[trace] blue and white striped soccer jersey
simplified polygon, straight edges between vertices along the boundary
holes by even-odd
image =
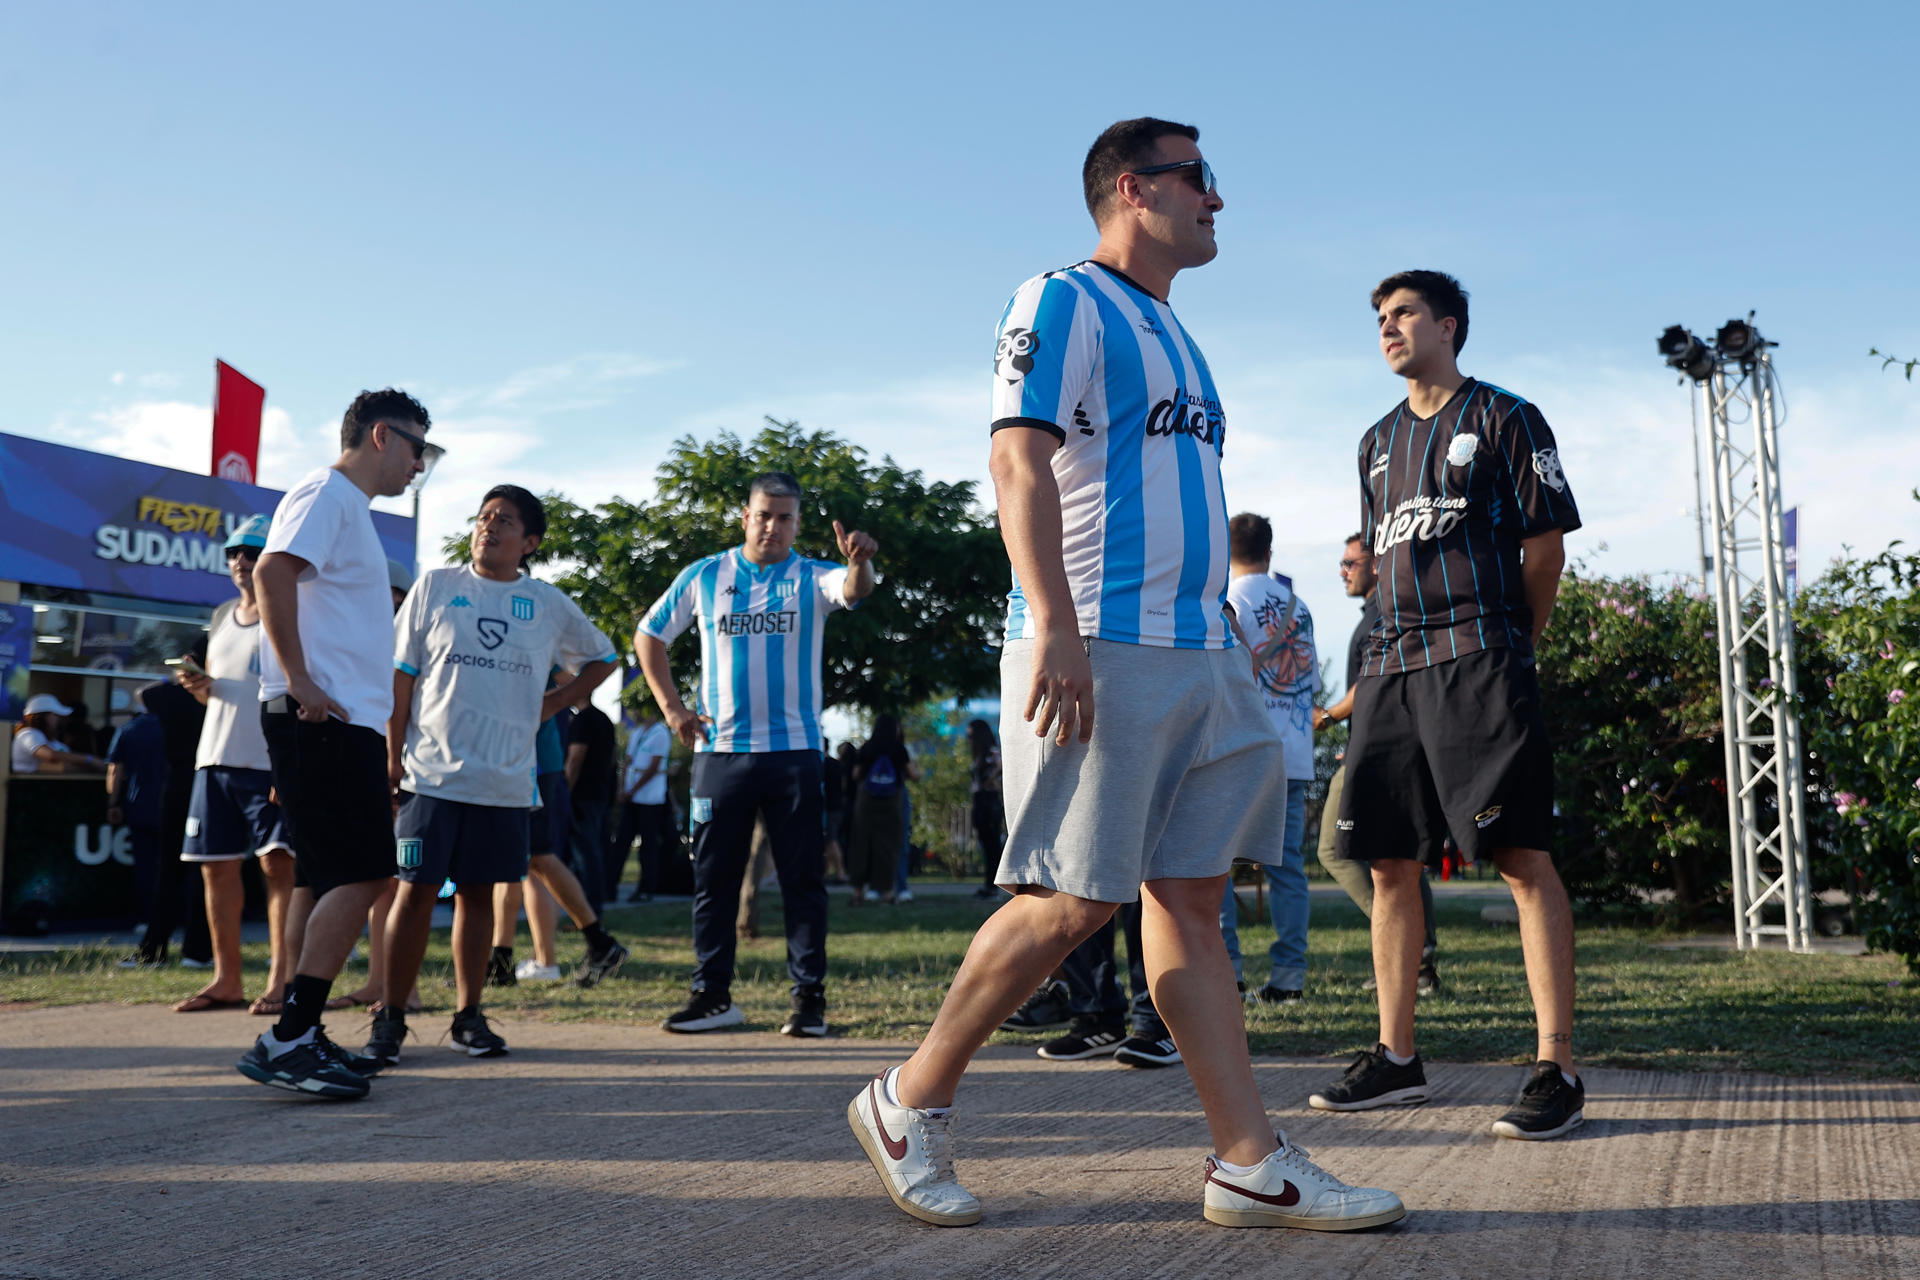
[[[1378,596],[1384,623],[1371,639],[1361,675],[1383,675],[1423,668],[1481,650],[1509,648],[1530,656],[1532,619],[1520,575],[1520,541],[1555,528],[1570,533],[1582,524],[1560,462],[1555,437],[1537,408],[1509,391],[1469,378],[1431,419],[1416,418],[1405,400],[1364,434],[1358,452],[1364,536],[1378,558]]]
[[[525,808],[536,804],[534,778],[541,701],[554,665],[574,672],[590,661],[616,661],[612,644],[567,595],[551,585],[523,575],[511,583],[488,579],[463,566],[429,570],[415,582],[395,619],[395,667],[417,678],[403,757],[403,787],[416,794],[483,806]]]
[[[1062,442],[1051,461],[1061,498],[1065,567],[1082,635],[1118,642],[1188,649],[1230,648],[1235,644],[1224,614],[1228,580],[1227,519],[1220,467],[1226,425],[1207,363],[1168,305],[1111,268],[1085,262],[1030,279],[1015,293],[1000,322],[995,369],[991,428],[1024,427],[1046,430]],[[1017,580],[1009,594],[1008,639],[1035,638],[1037,631]]]
[[[737,753],[821,750],[821,656],[826,615],[851,605],[845,597],[846,567],[793,554],[777,564],[760,567],[737,548],[702,559],[682,571],[640,622],[638,631],[668,644],[698,621],[701,648],[699,706],[714,722],[710,733],[696,738],[695,751]]]

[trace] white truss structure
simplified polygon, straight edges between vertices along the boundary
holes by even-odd
[[[1700,385],[1707,407],[1711,487],[1711,556],[1715,588],[1737,947],[1749,950],[1767,936],[1783,937],[1791,951],[1811,951],[1812,921],[1805,809],[1806,794],[1791,606],[1787,588],[1775,378],[1765,343],[1742,360],[1716,356],[1711,376]]]

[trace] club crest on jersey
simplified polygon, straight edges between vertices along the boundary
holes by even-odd
[[[483,647],[490,651],[499,647],[504,641],[509,629],[508,623],[504,620],[492,618],[479,618],[476,623],[480,641]]]
[[[1557,492],[1564,492],[1567,483],[1555,447],[1536,451],[1531,462],[1533,470],[1547,486]]]
[[[1469,433],[1457,435],[1450,442],[1447,453],[1448,462],[1455,466],[1465,465],[1473,460],[1478,448],[1478,437]]]
[[[781,580],[771,584],[770,592],[772,599],[778,601],[797,596],[799,582],[792,580]]]
[[[511,612],[513,618],[520,621],[529,622],[534,619],[534,604],[533,599],[516,595],[510,598]]]
[[[1034,367],[1033,356],[1040,344],[1038,335],[1024,327],[1011,327],[1004,331],[998,339],[995,365],[997,374],[1009,383],[1020,382]]]
[[[421,865],[423,842],[420,838],[398,838],[396,842],[396,862],[399,869],[410,870],[416,869]]]

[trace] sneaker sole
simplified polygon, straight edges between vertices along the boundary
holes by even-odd
[[[1116,1064],[1138,1069],[1164,1068],[1183,1064],[1183,1058],[1177,1053],[1167,1057],[1129,1052],[1115,1052],[1113,1056]]]
[[[627,958],[629,953],[623,950],[615,961],[603,967],[591,966],[576,977],[575,984],[582,989],[591,988],[600,982],[617,974]]]
[[[1561,1136],[1584,1123],[1584,1110],[1576,1112],[1561,1125],[1550,1130],[1529,1132],[1504,1119],[1497,1120],[1489,1127],[1493,1135],[1501,1138],[1528,1141],[1544,1141]]]
[[[981,1220],[982,1211],[978,1209],[957,1215],[941,1216],[907,1201],[895,1191],[892,1178],[868,1128],[860,1114],[857,1097],[847,1106],[847,1117],[852,1131],[880,1178],[883,1187],[897,1208],[916,1219],[939,1227],[961,1227],[976,1224]]]
[[[1345,1102],[1333,1101],[1320,1094],[1314,1094],[1309,1099],[1309,1106],[1320,1111],[1347,1112],[1360,1111],[1390,1106],[1423,1104],[1429,1100],[1430,1095],[1426,1086],[1422,1085],[1387,1091],[1368,1099]]]
[[[452,1051],[473,1058],[500,1057],[509,1055],[509,1049],[504,1045],[496,1047],[478,1047],[461,1044],[457,1042],[450,1042],[448,1047]]]
[[[1091,1048],[1075,1053],[1050,1053],[1044,1046],[1037,1050],[1037,1056],[1052,1061],[1075,1061],[1086,1060],[1098,1057],[1110,1057],[1117,1053],[1121,1042],[1116,1040],[1112,1044]]]
[[[742,1025],[745,1021],[743,1012],[736,1007],[726,1012],[699,1019],[694,1019],[676,1023],[670,1019],[661,1024],[665,1031],[677,1033],[695,1033],[732,1026]]]
[[[295,1082],[275,1072],[262,1070],[244,1062],[235,1065],[241,1074],[258,1083],[305,1096],[344,1100],[366,1097],[370,1090],[363,1078],[359,1089],[319,1081]]]
[[[779,1029],[780,1034],[792,1037],[805,1037],[824,1038],[829,1034],[829,1028],[825,1023],[810,1025],[798,1025],[790,1022],[782,1025]]]
[[[1240,1228],[1266,1228],[1277,1227],[1332,1232],[1357,1231],[1390,1224],[1403,1219],[1407,1212],[1403,1204],[1393,1209],[1348,1219],[1333,1220],[1298,1216],[1260,1210],[1235,1210],[1210,1206],[1203,1206],[1203,1216],[1209,1222],[1220,1226]]]

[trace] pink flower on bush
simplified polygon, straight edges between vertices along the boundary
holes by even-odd
[[[1860,797],[1853,793],[1847,792],[1838,792],[1833,797],[1833,802],[1838,814],[1844,816],[1852,810],[1860,807]],[[1917,780],[1916,785],[1920,787],[1920,780]]]
[[[1888,703],[1897,705],[1903,701],[1905,697],[1904,689],[1893,689],[1888,695]]]
[[[1895,656],[1895,646],[1893,641],[1889,639],[1885,643],[1881,655],[1883,660],[1892,660]]]

